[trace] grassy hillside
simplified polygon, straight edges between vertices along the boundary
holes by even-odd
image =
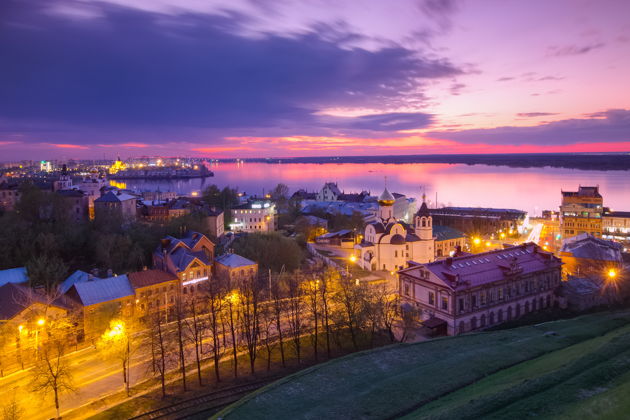
[[[355,354],[304,370],[262,389],[216,415],[227,419],[286,418],[387,418],[405,416],[409,418],[520,418],[528,416],[574,418],[589,412],[590,416],[615,418],[630,408],[630,403],[624,397],[630,389],[630,312],[597,314],[509,330],[472,334],[414,344],[401,344]]]

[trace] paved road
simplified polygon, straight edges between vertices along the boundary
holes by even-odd
[[[64,357],[70,360],[74,385],[78,392],[62,394],[60,398],[61,414],[79,408],[94,401],[123,390],[122,366],[118,360],[105,360],[93,346],[76,352],[70,353]],[[45,398],[38,394],[33,394],[30,390],[30,383],[33,377],[32,370],[26,369],[0,379],[0,407],[10,401],[13,395],[23,411],[23,418],[34,419],[49,419],[55,417],[56,413],[53,400],[51,394]],[[149,342],[145,339],[137,345],[131,356],[131,385],[144,381],[153,377],[151,366],[151,351]],[[194,357],[192,343],[187,348],[187,363],[194,363]],[[231,344],[230,334],[226,334],[226,341],[228,348],[228,357]],[[288,330],[288,322],[284,320],[282,330]],[[212,338],[205,338],[203,344],[208,344]],[[212,355],[205,353],[204,358],[209,359]],[[175,324],[171,324],[168,328],[174,328]],[[172,371],[179,369],[175,367]]]

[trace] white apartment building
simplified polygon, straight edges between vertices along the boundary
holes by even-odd
[[[253,201],[236,207],[231,210],[232,217],[232,221],[229,226],[232,231],[241,232],[272,232],[277,230],[277,214],[275,204],[269,201]]]

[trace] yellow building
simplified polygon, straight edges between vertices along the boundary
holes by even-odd
[[[563,238],[569,238],[583,233],[587,233],[599,238],[602,236],[602,223],[603,199],[598,190],[598,186],[590,187],[586,187],[580,186],[577,192],[569,191],[562,191],[562,203],[560,207],[560,231]]]
[[[112,165],[109,169],[109,173],[111,174],[115,174],[120,171],[122,171],[126,169],[126,164],[120,160],[119,156],[117,159]]]

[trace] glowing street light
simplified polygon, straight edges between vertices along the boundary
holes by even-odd
[[[491,242],[488,241],[485,243],[486,247],[487,247],[491,246]]]
[[[617,277],[617,273],[615,269],[610,269],[607,273],[608,278],[612,281]]]
[[[351,255],[349,258],[350,262],[354,263],[358,260],[357,259],[355,255]]]
[[[473,242],[475,245],[479,245],[481,242],[482,241],[478,238],[474,238],[473,241]]]
[[[36,360],[39,360],[39,341],[38,337],[39,333],[39,328],[37,328],[35,329],[36,349]],[[37,325],[40,326],[40,327],[45,325],[45,319],[43,318],[39,318],[36,322]]]

